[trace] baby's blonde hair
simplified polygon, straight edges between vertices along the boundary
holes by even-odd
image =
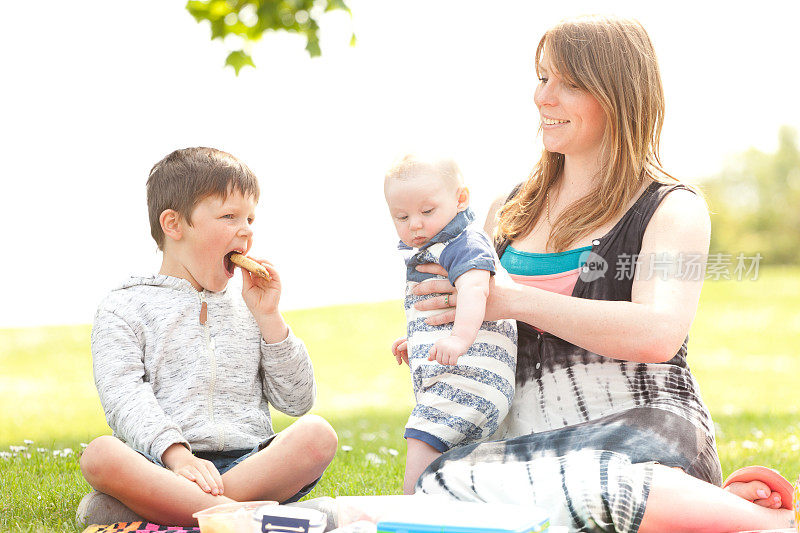
[[[397,159],[385,175],[384,188],[393,180],[406,181],[425,175],[432,176],[440,179],[455,190],[463,185],[463,176],[460,169],[454,160],[450,158],[409,153]]]

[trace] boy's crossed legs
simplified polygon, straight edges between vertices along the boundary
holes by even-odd
[[[269,446],[247,458],[222,475],[224,495],[215,496],[206,492],[195,482],[153,463],[115,437],[103,436],[92,441],[81,456],[81,471],[92,487],[119,500],[142,517],[156,523],[172,525],[193,525],[197,523],[191,514],[212,506],[235,501],[271,500],[280,502],[288,499],[320,477],[335,455],[338,444],[336,433],[327,421],[315,415],[306,415],[277,435]]]

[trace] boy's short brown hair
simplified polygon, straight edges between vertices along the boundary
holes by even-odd
[[[165,237],[160,222],[160,214],[167,209],[176,210],[191,226],[191,215],[198,202],[209,196],[219,196],[224,199],[231,191],[235,190],[246,196],[252,196],[257,203],[260,193],[257,178],[247,166],[232,155],[220,150],[204,147],[195,147],[175,150],[152,167],[147,182],[147,200],[151,233],[160,250],[163,250]]]

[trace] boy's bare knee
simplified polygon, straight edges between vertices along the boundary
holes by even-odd
[[[106,446],[105,441],[110,436],[103,436],[93,439],[82,452],[79,461],[81,471],[84,477],[90,484],[94,486],[93,481],[99,477],[102,469],[103,448]]]
[[[119,445],[125,446],[122,442],[110,435],[104,435],[91,441],[83,451],[80,458],[80,467],[82,473],[89,484],[96,488],[101,488],[102,480],[108,476],[108,471],[115,463],[114,459],[118,452]]]
[[[294,424],[297,425],[295,436],[297,442],[307,454],[307,456],[314,464],[324,464],[325,467],[330,463],[335,455],[338,445],[338,438],[336,433],[332,426],[323,418],[317,415],[306,415],[300,419]]]

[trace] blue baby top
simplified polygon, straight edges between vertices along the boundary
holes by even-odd
[[[475,214],[468,208],[458,214],[438,233],[419,249],[412,248],[401,241],[398,246],[400,250],[412,252],[405,257],[407,269],[407,281],[420,282],[437,276],[416,271],[416,266],[428,263],[438,263],[448,271],[448,278],[452,284],[464,273],[473,269],[488,270],[491,274],[495,274],[495,252],[491,240],[482,229],[474,224]]]

